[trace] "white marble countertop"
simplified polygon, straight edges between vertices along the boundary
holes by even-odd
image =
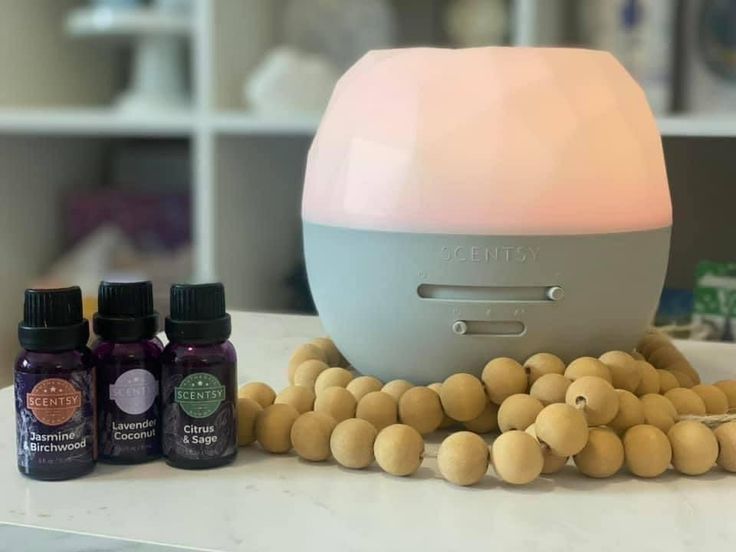
[[[656,480],[637,480],[625,473],[607,480],[591,480],[577,474],[573,465],[554,476],[522,488],[512,488],[491,477],[475,488],[457,488],[438,478],[433,459],[427,458],[419,472],[411,478],[394,478],[378,470],[348,471],[330,463],[309,464],[292,455],[270,456],[255,447],[242,449],[234,465],[198,472],[173,469],[160,462],[135,466],[99,465],[90,476],[66,482],[38,482],[22,477],[16,469],[12,388],[0,389],[0,522],[209,550],[295,550],[468,551],[482,549],[533,551],[582,550],[707,551],[733,549],[736,539],[732,508],[736,507],[736,477],[715,469],[706,476],[691,479],[671,472]],[[264,380],[278,389],[286,385],[285,367],[292,349],[321,332],[317,318],[292,316],[235,313],[233,338],[239,354],[239,381]],[[683,342],[682,349],[708,381],[736,375],[736,346]],[[0,528],[0,550],[46,550],[32,535]],[[84,550],[138,550],[128,542],[120,545],[94,546]],[[430,457],[442,437],[435,436],[427,446]],[[23,538],[23,548],[10,544]]]

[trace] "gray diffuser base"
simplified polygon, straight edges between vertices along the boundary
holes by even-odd
[[[624,233],[566,236],[476,236],[398,233],[349,229],[304,223],[304,244],[310,287],[324,327],[351,364],[359,371],[385,380],[404,378],[417,383],[441,381],[456,371],[479,374],[488,360],[502,355],[522,360],[539,351],[553,352],[567,361],[582,355],[597,356],[606,350],[631,350],[652,320],[664,280],[669,250],[670,228]]]

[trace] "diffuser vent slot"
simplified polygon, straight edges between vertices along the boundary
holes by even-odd
[[[553,302],[562,299],[564,293],[561,287],[555,285],[545,286],[475,286],[455,285],[421,284],[417,290],[418,296],[423,299],[451,301],[504,302]]]

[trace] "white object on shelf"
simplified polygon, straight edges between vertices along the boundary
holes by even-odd
[[[75,10],[68,16],[66,28],[71,35],[81,37],[105,37],[131,40],[134,48],[130,83],[128,89],[121,94],[117,101],[118,107],[123,111],[153,113],[185,108],[190,104],[186,75],[184,40],[192,31],[191,15],[183,10],[171,10],[166,0],[161,0],[151,8],[118,9],[100,6]]]
[[[502,44],[508,33],[509,23],[509,14],[505,0],[455,0],[448,5],[445,17],[445,27],[450,38],[454,44],[463,47],[475,47]]]
[[[594,48],[607,50],[616,56],[643,88],[654,113],[666,113],[671,110],[674,85],[673,70],[674,58],[672,53],[675,35],[675,0],[589,0],[580,4],[580,24],[584,42]]]
[[[161,461],[124,467],[98,464],[93,475],[77,480],[46,485],[21,477],[15,466],[15,428],[12,387],[0,390],[0,483],[3,493],[0,522],[119,537],[207,550],[314,551],[335,550],[368,551],[420,550],[424,552],[487,549],[492,537],[493,549],[511,551],[543,550],[553,552],[641,550],[691,552],[729,550],[736,537],[736,526],[732,521],[733,476],[715,468],[708,474],[695,478],[669,472],[656,480],[638,479],[624,472],[606,481],[583,477],[570,462],[561,472],[521,488],[504,485],[490,471],[483,483],[473,488],[457,488],[440,479],[435,457],[443,432],[428,437],[423,467],[411,478],[392,477],[375,468],[348,471],[330,463],[301,462],[294,454],[268,455],[256,445],[241,448],[233,465],[208,471],[175,470]],[[316,317],[311,317],[232,312],[233,338],[241,366],[239,382],[262,380],[279,390],[287,384],[285,370],[290,353],[299,345],[324,333]],[[734,345],[680,341],[677,345],[708,381],[735,377],[736,349]],[[2,541],[11,550],[38,549],[32,539],[16,544]],[[65,549],[81,549],[73,534],[65,534]]]
[[[324,56],[306,53],[287,46],[280,46],[268,52],[260,63],[249,75],[244,85],[244,96],[245,104],[255,111],[261,113],[271,113],[285,115],[292,113],[321,114],[324,110],[340,74],[339,70]]]
[[[284,36],[288,44],[300,50],[317,53],[327,57],[341,71],[347,70],[350,66],[369,50],[396,46],[396,26],[392,5],[386,0],[290,0],[286,6],[284,18]]]
[[[732,113],[736,105],[736,45],[733,40],[736,35],[736,0],[707,1],[701,0],[694,0],[685,3],[685,102],[689,112],[715,114],[720,112]]]

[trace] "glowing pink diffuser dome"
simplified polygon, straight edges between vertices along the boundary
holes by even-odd
[[[311,289],[325,327],[352,363],[361,371],[387,377],[432,381],[458,371],[478,372],[490,357],[504,355],[520,359],[544,349],[568,358],[610,349],[630,349],[652,318],[666,271],[672,213],[660,137],[643,92],[613,56],[603,52],[575,49],[490,47],[459,50],[424,48],[369,52],[338,82],[309,153],[303,199],[305,249]],[[374,356],[377,341],[385,345],[379,359]]]

